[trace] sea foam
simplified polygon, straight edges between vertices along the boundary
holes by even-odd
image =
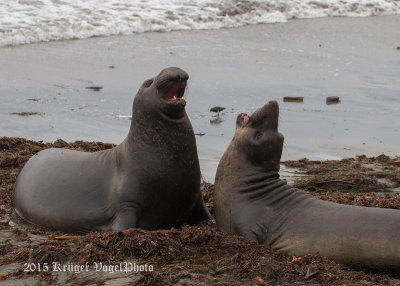
[[[18,45],[43,41],[82,39],[97,36],[123,35],[153,31],[162,31],[167,32],[175,30],[209,29],[232,28],[252,24],[285,22],[290,19],[297,18],[311,18],[331,16],[363,16],[400,14],[400,1],[396,0],[290,0],[255,0],[251,1],[239,0],[222,1],[218,0],[142,0],[138,1],[130,0],[9,0],[0,2],[0,46]]]

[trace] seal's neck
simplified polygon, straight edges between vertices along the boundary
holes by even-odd
[[[174,146],[178,149],[177,145],[187,143],[189,139],[191,144],[195,141],[192,127],[186,113],[185,113],[183,117],[176,120],[175,119],[171,119],[159,113],[155,112],[148,113],[140,110],[134,110],[130,128],[128,135],[128,142],[135,143],[132,145],[136,147],[143,146],[152,146],[167,147],[170,149]]]
[[[222,165],[229,165],[229,172],[235,174],[233,175],[239,178],[243,178],[243,184],[247,185],[251,185],[258,182],[263,181],[267,183],[274,182],[279,179],[279,166],[257,165],[252,162],[250,162],[245,153],[239,150],[236,150],[237,146],[231,143],[224,155],[221,161],[226,161],[219,164]]]
[[[288,182],[280,179],[279,169],[275,168],[268,168],[268,166],[255,166],[242,154],[245,152],[234,152],[227,152],[222,160],[229,163],[228,173],[222,169],[219,177],[223,178],[227,178],[225,184],[230,185],[230,187],[234,193],[245,198],[258,201],[273,208],[277,207],[279,209],[293,197],[295,197],[304,193],[299,191],[286,183]],[[227,165],[227,163],[222,163],[222,165]],[[289,204],[293,207],[293,204]]]
[[[255,225],[263,227],[257,227],[254,233],[257,239],[261,243],[267,243],[270,245],[274,245],[279,242],[285,235],[286,231],[291,225],[291,219],[298,213],[316,199],[310,195],[300,190],[288,185],[286,181],[280,179],[279,170],[268,170],[262,167],[250,167],[242,163],[243,168],[238,168],[240,173],[234,174],[231,180],[235,182],[231,187],[232,194],[238,201],[249,202],[253,205],[254,211],[260,217],[254,217]],[[267,233],[260,231],[260,229],[267,230]]]
[[[262,201],[268,204],[272,201],[274,201],[278,198],[282,198],[291,193],[292,186],[287,185],[286,181],[279,179],[279,173],[275,171],[270,171],[268,172],[254,172],[251,174],[244,176],[236,186],[236,192],[241,195],[249,199],[254,200]]]

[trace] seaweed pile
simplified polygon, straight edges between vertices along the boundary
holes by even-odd
[[[357,271],[346,266],[338,264],[318,255],[310,255],[299,257],[286,253],[274,251],[265,246],[247,241],[238,236],[223,234],[211,220],[194,226],[185,226],[180,229],[149,231],[133,229],[122,232],[97,232],[84,235],[67,234],[35,227],[18,228],[9,223],[10,218],[12,190],[17,176],[23,166],[31,156],[41,150],[52,147],[59,147],[92,152],[112,148],[112,144],[78,141],[71,144],[58,139],[55,143],[46,143],[17,138],[1,137],[0,145],[0,281],[13,285],[22,281],[28,285],[85,285],[89,284],[96,285],[182,285],[396,285],[400,285],[400,276],[388,273],[374,273],[361,270]],[[283,162],[285,166],[296,170],[301,176],[297,177],[294,185],[322,199],[347,204],[400,209],[400,197],[397,191],[400,181],[400,169],[399,158],[390,158],[382,155],[375,158],[369,158],[365,156],[337,161],[311,161],[307,159]],[[154,270],[146,272],[110,273],[106,275],[100,272],[80,273],[69,271],[63,273],[52,271],[24,271],[26,262],[41,265],[58,263],[62,265],[92,265],[99,263],[106,265],[117,265],[129,262],[138,265],[151,265]],[[213,206],[212,197],[213,185],[207,184],[203,197],[212,212]]]

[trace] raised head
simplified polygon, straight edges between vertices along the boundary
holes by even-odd
[[[234,148],[244,154],[247,161],[254,165],[265,168],[268,170],[279,170],[279,165],[283,147],[284,137],[281,133],[278,132],[279,106],[276,101],[270,101],[262,107],[257,110],[251,115],[243,113],[239,114],[236,121],[236,128],[235,135],[232,141],[233,148]]]
[[[175,67],[168,67],[170,68],[163,69],[156,77],[146,80],[142,85],[135,98],[133,109],[133,114],[135,117],[135,113],[148,114],[152,116],[159,114],[167,120],[177,120],[185,116],[185,107],[186,103],[184,96],[189,76],[186,72],[179,68]]]

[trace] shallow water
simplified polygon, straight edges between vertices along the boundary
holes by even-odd
[[[280,130],[285,136],[284,160],[305,157],[312,159],[334,159],[362,154],[375,155],[382,153],[393,156],[400,154],[400,127],[399,122],[400,98],[400,52],[396,48],[400,43],[400,16],[361,18],[331,18],[293,21],[285,24],[271,24],[212,31],[188,31],[164,33],[148,33],[135,35],[55,42],[0,48],[0,135],[25,137],[37,140],[51,141],[61,138],[67,141],[78,140],[104,141],[118,143],[124,139],[129,129],[132,101],[141,83],[167,66],[179,66],[190,74],[187,110],[196,134],[205,132],[205,136],[196,136],[203,175],[207,181],[213,181],[218,162],[233,136],[236,116],[241,112],[252,112],[273,98],[280,103]],[[208,110],[215,105],[227,107],[220,115],[222,122],[218,124],[209,123],[215,116]],[[283,96],[304,96],[304,103],[284,103]],[[326,105],[326,96],[340,96],[341,103],[334,105]],[[25,116],[9,115],[14,112],[43,112],[41,116]],[[96,92],[85,88],[89,86],[102,86],[103,90]]]

